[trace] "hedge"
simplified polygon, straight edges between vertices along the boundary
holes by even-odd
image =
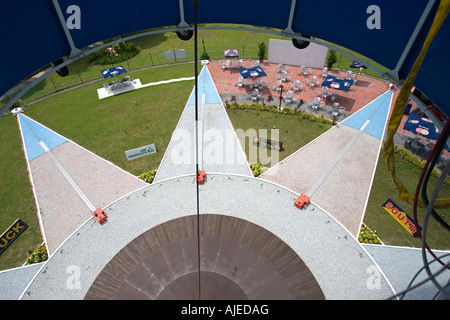
[[[130,59],[140,53],[140,48],[132,42],[121,42],[112,46],[117,55],[109,52],[105,49],[99,50],[91,54],[89,57],[90,62],[97,65],[107,65],[119,63]]]
[[[31,264],[38,263],[44,261],[46,261],[48,258],[48,254],[45,245],[43,244],[36,248],[34,252],[30,255],[30,257],[26,260],[27,264]]]
[[[154,178],[156,174],[156,170],[150,170],[152,171],[141,173],[138,177],[146,182],[150,184],[152,183]]]
[[[358,237],[358,241],[362,243],[377,244],[381,244],[381,240],[379,238],[376,233],[376,231],[371,230],[367,225],[363,223],[361,229],[360,233]]]
[[[314,122],[323,123],[332,125],[333,121],[323,117],[324,116],[317,116],[313,114],[310,114],[306,112],[289,108],[285,108],[280,111],[276,105],[268,105],[261,103],[250,103],[252,104],[232,102],[225,101],[225,107],[229,109],[249,110],[266,111],[276,113],[281,113],[290,115],[294,115],[307,120]]]

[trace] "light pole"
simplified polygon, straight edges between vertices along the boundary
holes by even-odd
[[[281,110],[281,102],[283,98],[282,94],[284,86],[284,83],[282,82],[281,81],[279,85],[280,89],[279,104],[278,110]]]

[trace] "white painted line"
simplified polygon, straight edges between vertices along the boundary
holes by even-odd
[[[167,80],[160,81],[146,84],[143,84],[142,87],[146,87],[151,86],[165,84],[182,81],[190,80],[194,80],[196,78],[194,77],[182,77],[184,78],[180,78]]]
[[[370,122],[369,118],[367,121],[366,119],[366,121],[360,129],[360,131],[364,131],[364,130],[366,127]]]
[[[79,195],[88,207],[93,211],[97,210],[96,209],[93,205],[83,193],[79,187],[76,184],[67,172],[48,148],[43,141],[38,142],[43,148],[46,153],[47,153],[70,184]]]

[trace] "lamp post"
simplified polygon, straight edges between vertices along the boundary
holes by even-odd
[[[279,101],[279,105],[278,110],[281,110],[281,102],[283,98],[282,94],[284,86],[284,84],[282,81],[279,85],[280,89],[281,89],[280,92]]]

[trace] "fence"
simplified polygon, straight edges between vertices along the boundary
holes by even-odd
[[[102,78],[101,70],[109,68],[114,66],[121,65],[130,73],[148,68],[167,65],[173,65],[179,63],[194,62],[194,45],[193,41],[181,41],[173,35],[158,34],[158,35],[145,37],[136,39],[137,44],[141,47],[141,52],[136,56],[117,64],[103,65],[96,65],[91,63],[88,57],[81,58],[68,66],[69,74],[65,77],[60,77],[56,73],[43,80],[27,92],[16,104],[25,103],[29,103],[33,101],[57,92],[73,87],[97,81],[108,81]],[[230,46],[215,38],[211,38],[207,41],[205,47],[203,42],[199,43],[198,55],[200,60],[204,49],[212,60],[225,59],[224,54],[224,49],[238,49],[239,53],[239,58],[246,59],[258,59],[258,44],[262,41],[267,41],[274,36],[266,35],[262,38],[250,33],[246,39],[242,39],[236,38],[235,43],[244,43],[246,44],[235,46]],[[351,59],[338,52],[338,61],[333,67],[341,69],[350,69]],[[166,59],[166,52],[172,50],[181,50],[185,50],[185,57],[173,59]],[[6,96],[0,103],[0,108],[6,104],[12,96]],[[379,77],[376,73],[368,69],[363,71],[364,74]]]

